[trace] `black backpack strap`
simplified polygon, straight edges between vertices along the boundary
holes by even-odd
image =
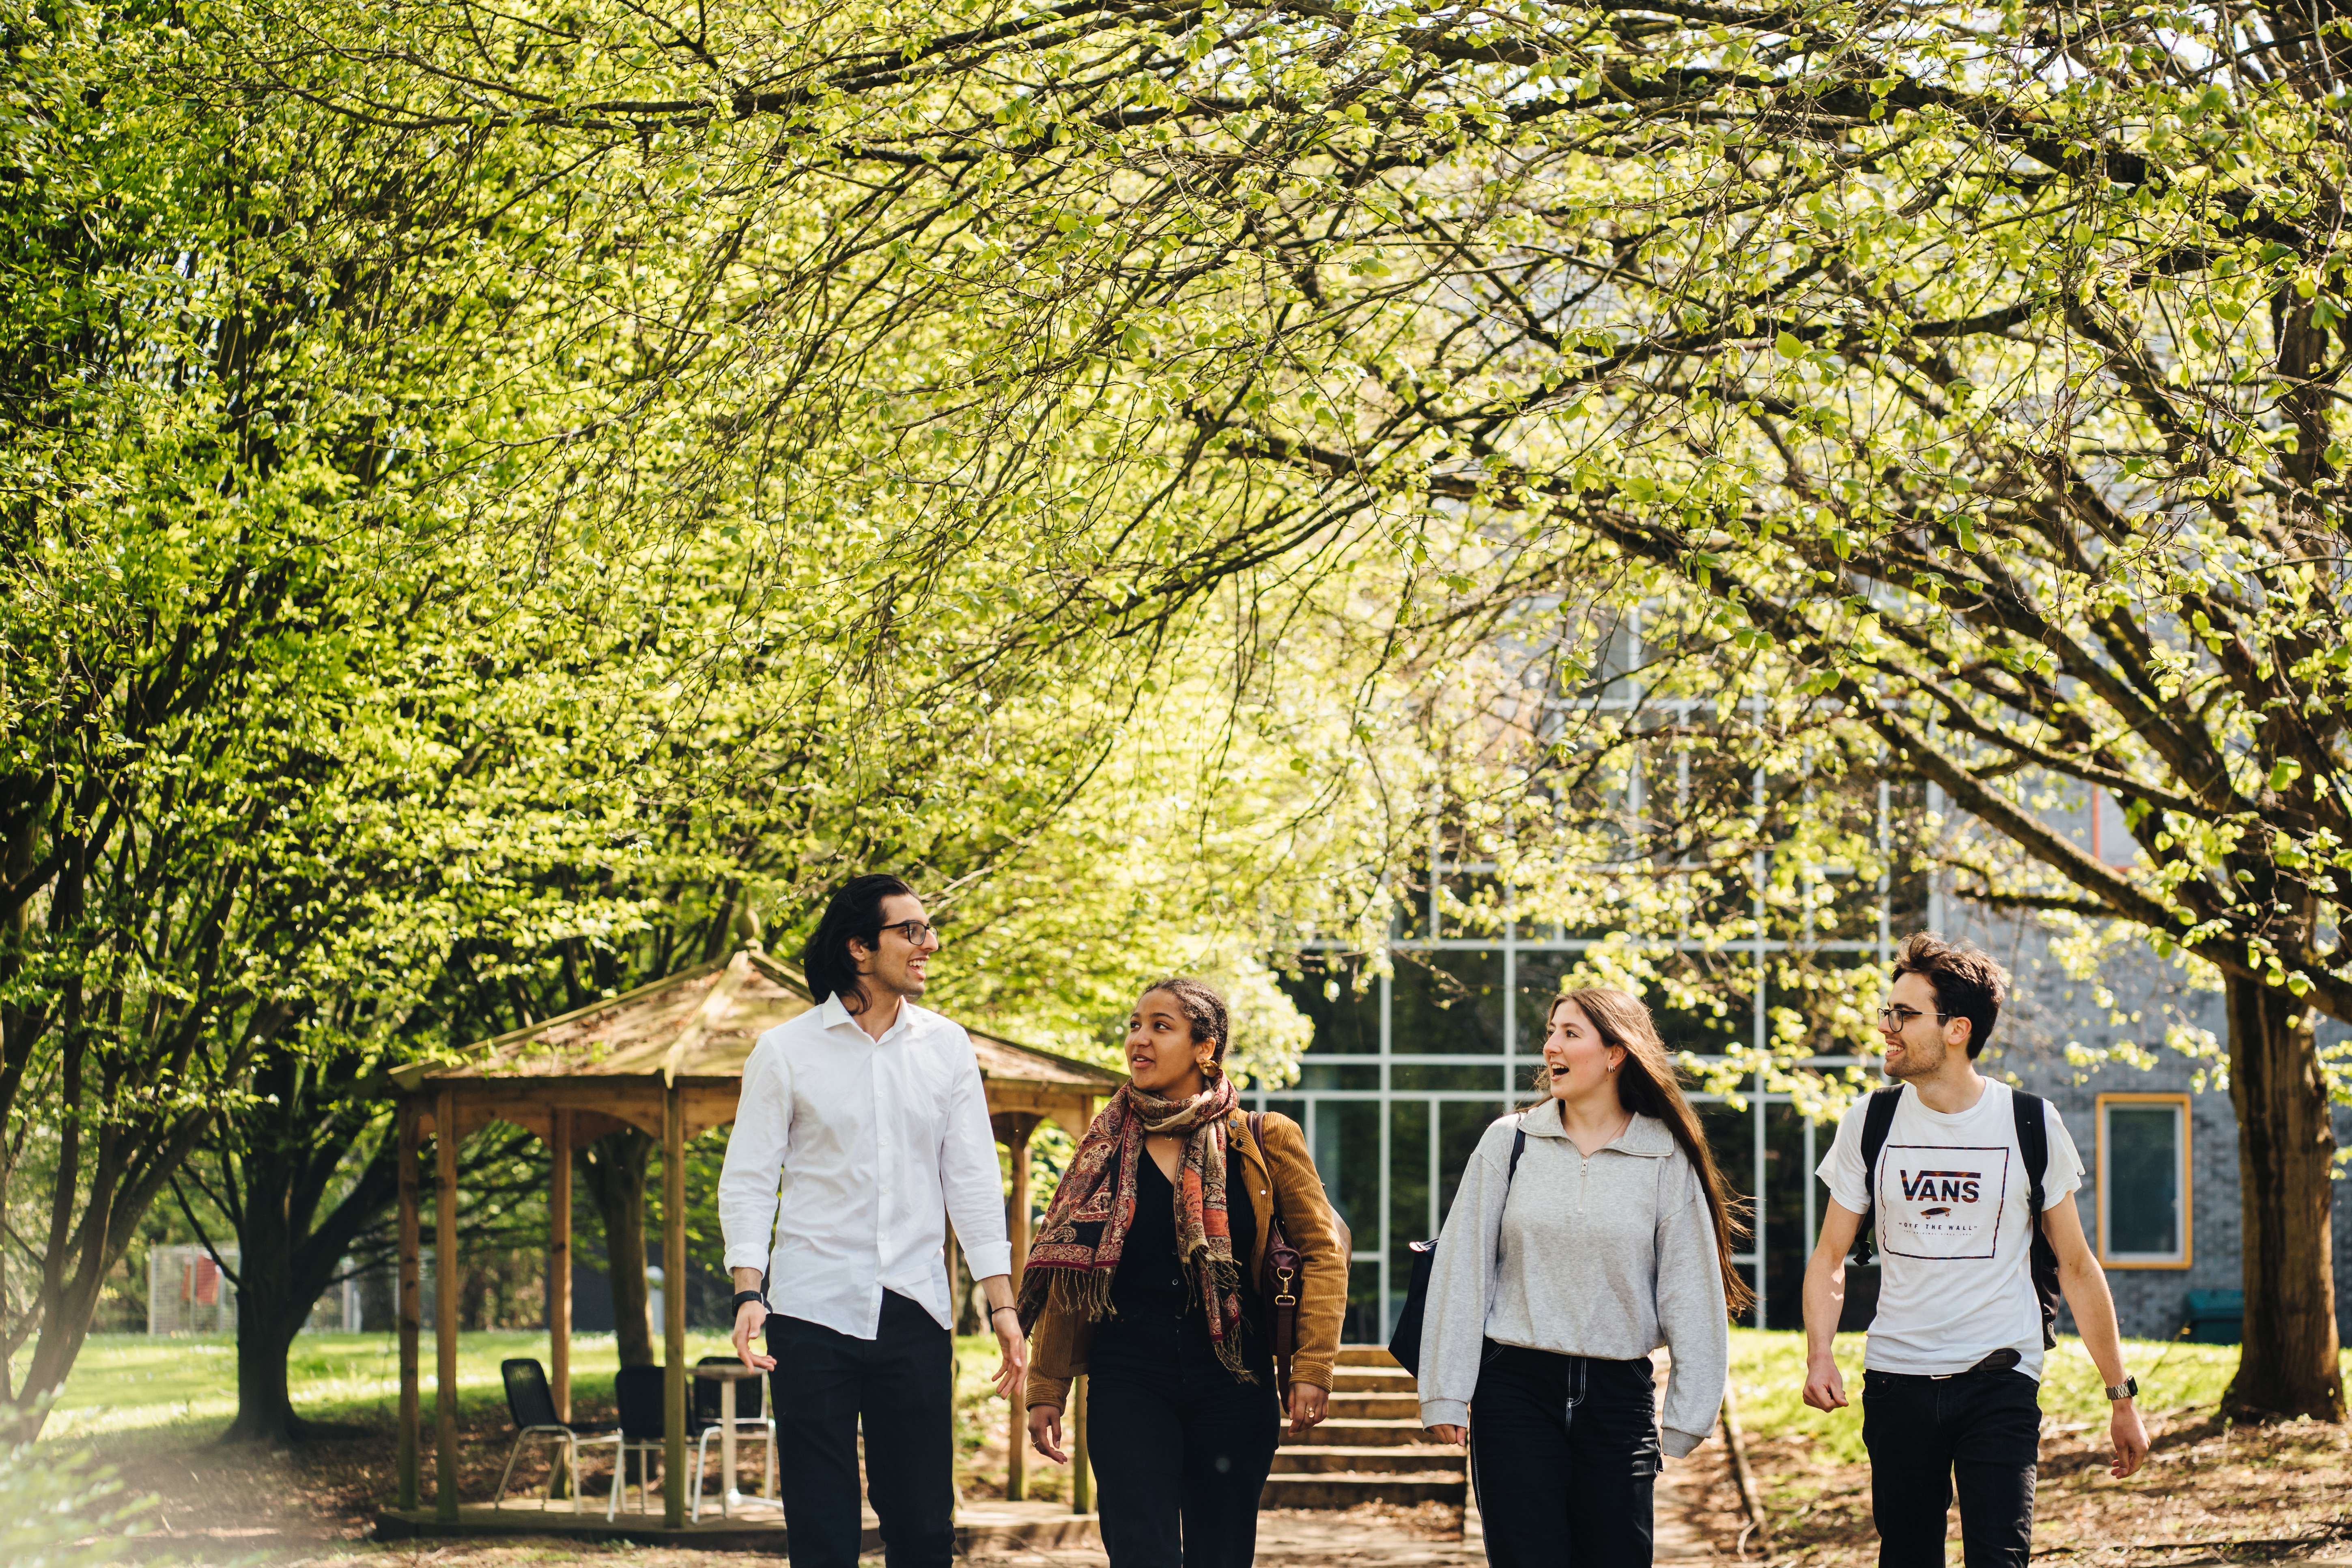
[[[1507,1172],[1507,1189],[1516,1174],[1516,1171],[1522,1156],[1527,1143],[1527,1133],[1522,1124],[1516,1129],[1512,1149]]]
[[[1865,1206],[1857,1232],[1857,1243],[1865,1263],[1871,1261],[1876,1251],[1874,1230],[1876,1183],[1875,1176],[1878,1161],[1890,1133],[1892,1121],[1900,1101],[1901,1087],[1873,1090],[1866,1103],[1860,1151],[1865,1169]]]
[[[2046,1101],[2040,1097],[2013,1089],[2011,1094],[2014,1125],[2029,1183],[2029,1220],[2037,1229],[2044,1204],[2044,1182],[2048,1161],[2047,1128],[2044,1115]]]
[[[2063,1298],[2056,1253],[2041,1225],[2045,1197],[2045,1182],[2048,1162],[2047,1103],[2042,1098],[2014,1089],[2011,1093],[2014,1129],[2028,1178],[2029,1230],[2028,1242],[2029,1270],[2039,1305],[2044,1349],[2055,1348],[2055,1315]]]

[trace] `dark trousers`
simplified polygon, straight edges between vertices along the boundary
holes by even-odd
[[[2040,1421],[2037,1382],[2021,1371],[1982,1370],[1944,1377],[1866,1371],[1863,1386],[1864,1437],[1871,1458],[1874,1518],[1881,1542],[1881,1568],[1940,1568],[1945,1561],[1946,1520],[1957,1486],[1967,1568],[2025,1568],[2030,1556]]]
[[[1660,1460],[1652,1363],[1563,1355],[1488,1342],[1470,1411],[1470,1460],[1491,1568],[1640,1568],[1652,1563],[1654,1481]]]
[[[1087,1400],[1089,1453],[1097,1483],[1100,1531],[1111,1568],[1248,1568],[1254,1558],[1257,1510],[1279,1437],[1280,1418],[1270,1363],[1253,1356],[1255,1383],[1240,1383],[1213,1357],[1204,1332],[1156,1339],[1148,1356],[1122,1354],[1112,1324],[1097,1331]]]
[[[803,1320],[772,1314],[767,1321],[768,1349],[778,1363],[772,1373],[782,1498],[794,1568],[856,1568],[861,1542],[857,1442],[862,1417],[868,1491],[890,1568],[949,1568],[953,1552],[951,1438],[952,1349],[949,1333],[919,1304],[886,1291],[875,1340],[860,1340]]]

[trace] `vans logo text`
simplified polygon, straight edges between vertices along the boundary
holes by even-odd
[[[1906,1201],[1937,1200],[1972,1203],[1979,1200],[1981,1173],[1974,1171],[1929,1171],[1915,1173],[1897,1171]]]

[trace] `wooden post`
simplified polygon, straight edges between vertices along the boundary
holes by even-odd
[[[548,1316],[551,1400],[559,1421],[571,1420],[572,1243],[572,1196],[571,1110],[558,1106],[551,1112],[552,1157],[549,1248]],[[556,1448],[551,1456],[550,1498],[577,1495],[580,1480],[562,1448]]]
[[[684,1216],[685,1202],[683,1095],[674,1081],[666,1090],[664,1125],[664,1268],[666,1379],[665,1384],[665,1521],[670,1530],[685,1526],[688,1486],[687,1401],[687,1369],[685,1362],[685,1323],[687,1288]]]
[[[436,1112],[436,1521],[453,1524],[458,1520],[458,1401],[457,1182],[457,1122],[454,1088],[441,1089]]]
[[[398,1469],[397,1506],[404,1510],[419,1507],[421,1313],[419,1189],[418,1156],[421,1133],[421,1109],[414,1100],[403,1102],[397,1113],[398,1273],[396,1314],[399,1359]]]
[[[1092,1485],[1087,1439],[1087,1409],[1088,1387],[1087,1375],[1081,1373],[1072,1380],[1070,1401],[1071,1415],[1072,1512],[1084,1515],[1093,1511]]]
[[[551,1337],[551,1392],[558,1418],[567,1422],[571,1419],[572,1244],[572,1177],[571,1110],[559,1107],[552,1111],[552,1156],[548,1321]]]
[[[1007,1205],[1007,1231],[1011,1243],[1011,1280],[1016,1300],[1030,1239],[1029,1142],[1034,1117],[1017,1116],[1013,1119],[1009,1142],[1011,1177]],[[1012,1401],[1006,1495],[1009,1501],[1025,1500],[1026,1420],[1023,1396],[1017,1390]]]

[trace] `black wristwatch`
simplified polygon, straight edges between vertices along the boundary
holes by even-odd
[[[759,1290],[739,1290],[734,1294],[732,1305],[734,1310],[740,1313],[741,1307],[749,1303],[757,1302],[765,1306],[764,1294]]]

